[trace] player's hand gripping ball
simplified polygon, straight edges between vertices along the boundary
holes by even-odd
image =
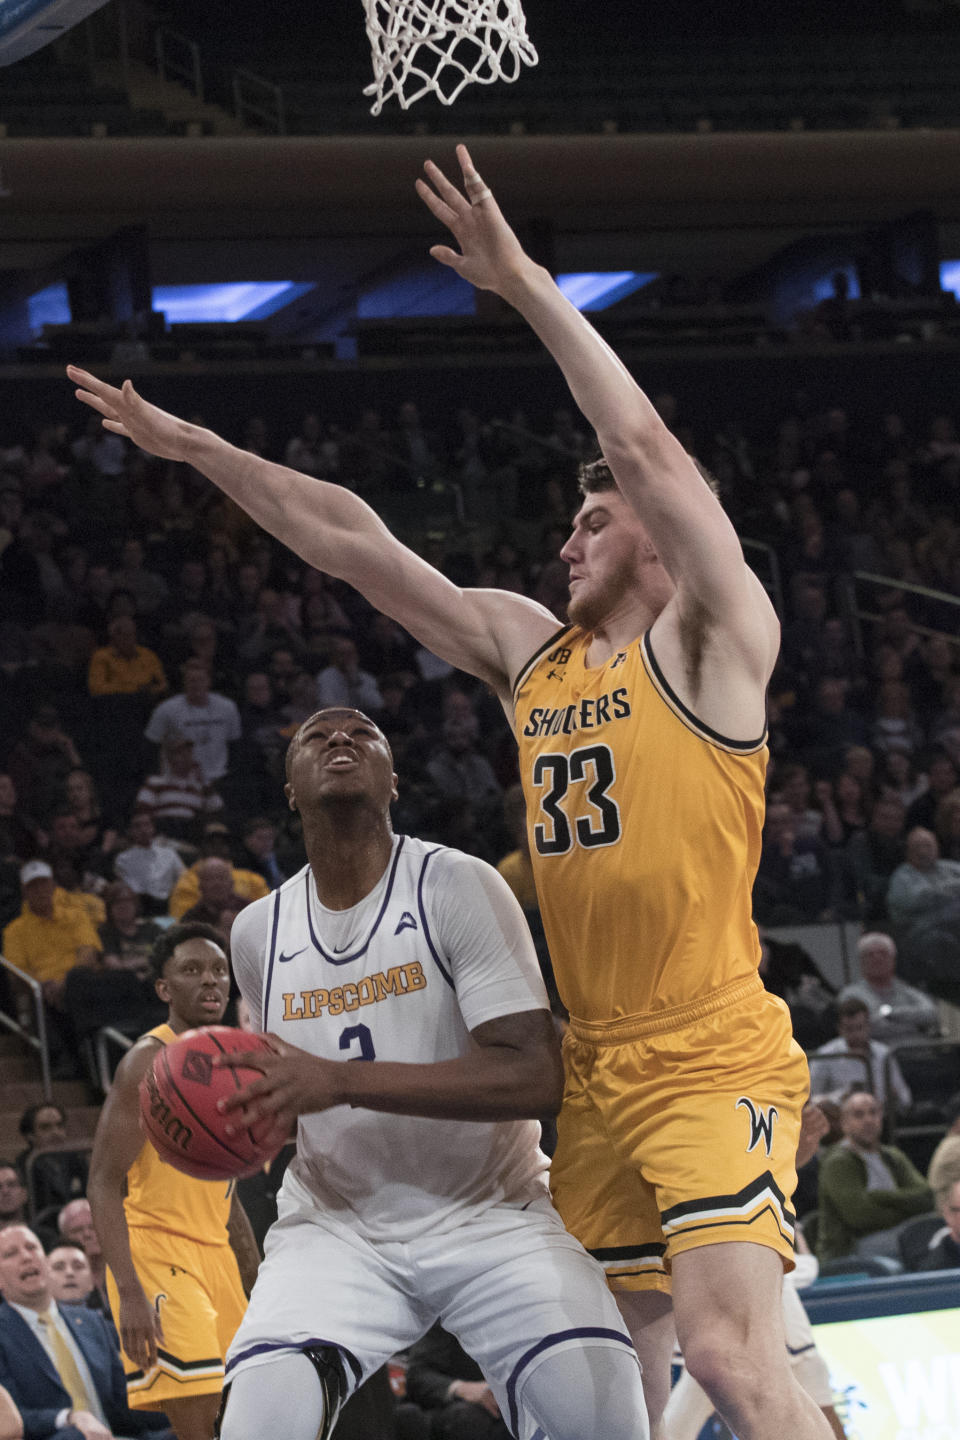
[[[250,1051],[271,1048],[263,1035],[223,1026],[215,1026],[187,1031],[175,1041],[160,1048],[140,1084],[141,1127],[164,1161],[194,1178],[213,1180],[240,1178],[257,1172],[277,1154],[280,1145],[262,1146],[259,1138],[272,1132],[273,1124],[269,1118],[226,1135],[226,1124],[237,1125],[236,1115],[221,1114],[216,1102],[235,1093],[261,1074],[252,1068],[215,1067],[216,1056],[232,1051]]]

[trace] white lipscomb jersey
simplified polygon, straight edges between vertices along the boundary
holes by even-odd
[[[470,1051],[472,1028],[503,1015],[549,1007],[530,935],[519,905],[498,872],[473,856],[399,835],[383,878],[362,902],[346,911],[329,911],[320,902],[309,866],[237,915],[230,939],[235,972],[255,1025],[315,1055],[346,1064],[380,1060],[421,1064],[453,1059]],[[546,1192],[547,1159],[540,1150],[537,1121],[471,1122],[402,1116],[342,1106],[300,1118],[293,1172],[323,1207],[376,1240],[401,1241],[463,1223],[469,1212],[506,1200],[523,1203]]]

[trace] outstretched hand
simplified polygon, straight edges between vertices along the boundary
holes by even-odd
[[[66,369],[69,379],[79,387],[76,392],[77,399],[102,415],[104,428],[130,439],[142,449],[160,458],[179,461],[185,459],[188,439],[194,427],[143,399],[135,390],[129,378],[120,389],[100,380],[91,373],[70,364]]]
[[[451,183],[435,163],[428,160],[424,167],[431,184],[421,178],[416,181],[417,192],[436,218],[448,227],[460,247],[460,253],[445,245],[432,246],[430,256],[453,269],[476,287],[505,295],[511,281],[529,261],[488,187],[476,171],[466,146],[457,145],[457,156],[462,174],[463,192]]]

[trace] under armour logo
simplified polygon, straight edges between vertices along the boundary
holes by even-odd
[[[211,1085],[213,1057],[208,1053],[197,1050],[190,1050],[185,1057],[181,1067],[181,1073],[184,1078],[198,1084],[207,1086]]]
[[[404,930],[409,929],[418,930],[417,922],[409,911],[404,911],[393,934],[397,935]]]
[[[759,1144],[762,1138],[765,1145],[766,1157],[770,1156],[772,1147],[774,1122],[778,1117],[778,1112],[775,1106],[769,1106],[765,1111],[746,1096],[741,1096],[736,1103],[736,1109],[743,1107],[749,1111],[751,1131],[747,1152],[752,1152]]]
[[[626,661],[627,657],[627,652],[623,651],[619,651],[610,666],[611,670],[618,667]]]

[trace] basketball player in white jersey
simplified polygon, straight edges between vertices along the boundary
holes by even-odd
[[[522,1440],[642,1440],[648,1433],[639,1364],[601,1269],[566,1231],[550,1203],[536,1117],[560,1107],[563,1066],[525,918],[504,881],[485,863],[456,851],[393,833],[388,812],[397,787],[388,743],[375,724],[357,711],[327,708],[299,729],[287,755],[287,802],[301,813],[308,864],[274,893],[241,911],[230,937],[236,977],[257,1029],[270,1032],[274,1052],[235,1057],[265,1072],[228,1106],[235,1125],[268,1115],[279,1139],[299,1116],[297,1153],[286,1174],[249,1309],[229,1351],[222,1440],[261,1440],[281,1423],[284,1440],[315,1440],[331,1433],[341,1401],[394,1353],[410,1345],[439,1318],[481,1365],[511,1431]]]

